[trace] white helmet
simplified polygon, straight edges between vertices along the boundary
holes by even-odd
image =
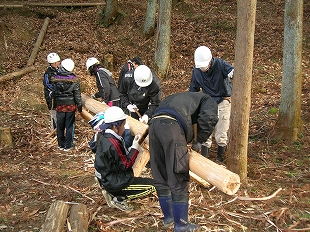
[[[135,69],[134,74],[134,78],[137,85],[141,87],[145,87],[151,84],[152,80],[153,80],[153,76],[151,70],[145,65],[140,65]]]
[[[57,62],[61,61],[60,60],[60,58],[58,54],[56,53],[51,53],[49,54],[48,54],[47,58],[47,62],[51,64]]]
[[[212,54],[209,48],[205,46],[199,46],[195,51],[194,55],[195,67],[198,68],[207,68],[210,63],[212,58]]]
[[[126,115],[120,107],[115,106],[111,106],[105,111],[104,118],[105,123],[110,123],[115,122],[126,119],[129,116],[127,115]]]
[[[101,62],[97,61],[99,60],[93,57],[92,57],[90,58],[86,61],[86,68],[88,71],[90,67],[95,64],[99,64]]]
[[[68,58],[66,59],[64,59],[61,63],[61,67],[70,72],[72,72],[72,71],[74,68],[74,64],[73,60],[72,60]]]

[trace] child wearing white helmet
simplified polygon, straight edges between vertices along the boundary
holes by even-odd
[[[153,184],[153,180],[149,178],[135,177],[132,166],[133,166],[141,148],[138,142],[140,137],[139,135],[136,135],[131,147],[127,150],[123,139],[121,135],[124,133],[126,120],[127,116],[120,107],[112,106],[105,111],[104,118],[104,123],[99,126],[103,133],[99,139],[96,151],[95,161],[94,165],[96,178],[101,186],[103,195],[109,207],[114,207],[126,212],[130,212],[133,208],[127,204],[127,200],[143,197],[150,194],[155,191]]]
[[[57,122],[55,106],[53,104],[51,94],[53,90],[53,86],[51,82],[51,78],[56,75],[60,65],[60,58],[58,54],[53,52],[54,53],[49,53],[47,56],[47,61],[49,64],[49,66],[45,72],[43,77],[44,95],[48,109],[50,110],[50,128],[52,132],[56,128]]]

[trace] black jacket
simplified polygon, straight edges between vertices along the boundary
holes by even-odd
[[[52,97],[53,86],[51,82],[51,78],[56,75],[57,75],[57,69],[52,67],[53,66],[49,66],[44,74],[43,80],[44,92],[44,96],[49,110],[54,109],[55,109],[55,106],[53,106]]]
[[[160,81],[158,77],[152,72],[153,78],[152,83],[148,86],[144,87],[140,87],[136,84],[133,76],[124,78],[121,83],[122,86],[119,86],[119,89],[121,97],[121,102],[122,106],[126,111],[128,104],[135,104],[138,108],[141,115],[146,114],[150,119],[161,101],[162,97],[162,89]]]
[[[96,78],[96,83],[98,90],[98,92],[94,94],[96,98],[101,98],[106,104],[110,101],[116,101],[120,100],[120,96],[114,80],[110,71],[104,68],[99,66],[100,67],[96,68],[95,74]]]
[[[198,142],[202,143],[206,141],[212,133],[216,124],[218,121],[218,106],[216,102],[213,98],[208,95],[201,92],[184,92],[171,95],[165,98],[160,104],[156,110],[154,117],[160,115],[168,115],[176,119],[180,125],[183,129],[188,143],[192,141],[194,137],[193,130],[193,124],[197,124],[197,138]]]
[[[134,173],[132,167],[138,155],[139,151],[135,149],[131,149],[127,155],[126,153],[123,142],[110,133],[105,132],[99,139],[96,152],[95,161],[94,165],[96,170],[96,175],[100,180],[101,183],[107,191],[113,193],[121,190],[125,188],[131,184],[134,178]]]
[[[82,101],[80,87],[79,83],[77,78],[73,73],[62,70],[61,70],[57,73],[58,74],[50,79],[53,83],[53,87],[54,89],[52,95],[54,99],[55,103],[55,107],[62,105],[76,105],[78,109],[79,112],[82,112]]]

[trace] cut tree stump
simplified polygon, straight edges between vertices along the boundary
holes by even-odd
[[[63,232],[67,231],[78,232],[87,232],[88,230],[89,220],[90,214],[87,208],[84,204],[64,202],[59,200],[51,204],[49,209],[44,223],[42,226],[41,232]]]
[[[113,63],[113,55],[109,53],[105,55],[104,54],[103,66],[110,71],[113,72],[114,68]]]
[[[0,127],[0,146],[1,148],[9,146],[13,146],[13,142],[12,138],[11,129],[10,127]]]
[[[223,166],[216,163],[202,156],[196,152],[189,149],[189,161],[190,171],[196,175],[191,177],[204,186],[206,186],[206,182],[210,183],[226,194],[231,195],[236,193],[240,187],[240,176],[230,171]],[[96,114],[100,112],[104,112],[109,106],[108,106],[97,101],[82,93],[82,103],[85,108],[92,112]],[[131,132],[135,135],[138,134],[144,134],[147,129],[148,131],[148,125],[145,124],[129,116],[127,121],[130,127]],[[138,161],[137,165],[139,170],[137,173],[145,167],[143,162]],[[148,136],[142,144],[144,147],[148,147],[149,143]],[[150,156],[145,155],[141,156],[148,161]]]

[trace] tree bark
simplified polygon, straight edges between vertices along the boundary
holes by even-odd
[[[107,27],[111,24],[112,24],[116,17],[117,17],[118,11],[118,7],[117,0],[106,0],[106,4],[104,13],[103,22],[103,26]]]
[[[301,112],[302,79],[302,32],[303,10],[303,0],[294,0],[296,1],[286,0],[285,2],[284,25],[284,40],[282,77],[281,98],[278,118],[274,135],[278,139],[283,139],[292,142],[296,141],[302,125]]]
[[[171,38],[170,40],[171,32],[171,16],[172,4],[172,0],[159,0],[159,9],[158,24],[158,28],[156,37],[155,56],[154,60],[155,64],[155,70],[157,73],[159,78],[166,78],[168,74],[170,66],[170,48]]]
[[[104,3],[24,3],[22,4],[8,4],[0,5],[0,8],[18,8],[27,6],[44,7],[67,7],[74,6],[72,7],[78,6],[83,7],[98,6],[106,4]]]
[[[254,37],[255,25],[256,0],[237,0],[237,33],[235,49],[235,58],[234,85],[235,92],[234,90],[232,97],[231,126],[230,133],[229,146],[227,152],[227,165],[228,169],[235,173],[239,174],[242,183],[247,183],[247,157],[248,143],[249,121],[251,101],[252,66],[253,64]]]
[[[5,76],[0,76],[0,82],[2,82],[12,79],[16,77],[18,77],[24,74],[31,72],[35,70],[35,67],[33,66],[29,66],[24,68],[19,71],[4,75]]]
[[[34,63],[34,61],[41,45],[47,30],[48,25],[50,21],[50,18],[46,17],[45,20],[38,37],[35,45],[33,49],[29,59],[27,63],[27,66],[32,66]]]
[[[85,204],[77,204],[76,205],[72,205],[70,211],[69,222],[71,226],[71,230],[68,231],[77,232],[87,232],[88,230],[88,225],[90,214]]]
[[[146,14],[146,18],[144,24],[144,28],[143,32],[146,38],[149,38],[154,35],[154,34],[156,19],[157,4],[157,0],[148,0],[148,4]]]

